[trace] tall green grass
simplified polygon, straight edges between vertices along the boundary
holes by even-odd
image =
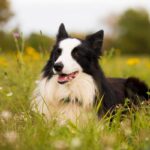
[[[150,105],[146,104],[141,104],[141,106],[135,110],[130,109],[128,114],[124,115],[120,121],[120,115],[124,108],[120,107],[117,112],[112,123],[109,122],[110,118],[108,117],[98,120],[94,115],[90,117],[87,123],[79,125],[69,122],[65,124],[59,124],[54,120],[48,121],[38,114],[32,112],[30,108],[30,97],[35,86],[40,72],[48,57],[48,55],[40,55],[39,59],[35,60],[31,57],[27,55],[22,67],[19,65],[16,55],[7,53],[0,56],[0,150],[48,150],[52,149],[63,150],[71,149],[92,150],[150,150]],[[138,61],[132,56],[125,57],[121,56],[114,56],[106,55],[99,61],[106,75],[113,77],[123,77],[134,76],[139,77],[150,85],[150,59],[147,57],[137,57]]]

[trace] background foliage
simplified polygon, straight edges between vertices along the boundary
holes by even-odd
[[[10,4],[8,0],[0,0],[0,27],[1,27],[6,24],[13,15],[13,14],[10,8]]]
[[[108,17],[108,24],[110,28],[111,32],[111,34],[107,35],[105,35],[104,46],[104,50],[109,50],[112,48],[119,50],[122,54],[150,54],[150,18],[149,14],[146,10],[142,9],[129,9],[117,16],[112,16]],[[51,48],[55,39],[55,37],[51,37],[47,35],[45,35],[40,32],[38,33],[32,33],[29,35],[24,37],[25,45],[28,46],[32,47],[38,51],[49,51]],[[3,52],[12,50],[13,51],[17,50],[16,49],[14,44],[13,33],[18,32],[19,32],[19,28],[15,29],[11,32],[9,33],[1,27],[0,34],[0,48]],[[12,15],[12,11],[11,13],[9,2],[6,0],[0,0],[0,25],[4,26],[11,17]],[[76,33],[72,34],[76,36],[81,38],[85,35],[81,33]],[[111,23],[111,20],[113,20],[113,23]]]
[[[111,38],[111,43],[108,43],[111,45],[107,48],[113,47],[111,46],[121,49],[122,53],[135,54],[150,54],[150,19],[148,12],[142,9],[132,10],[134,9],[130,9],[126,11],[116,19],[117,21],[113,27],[113,32],[110,38]]]

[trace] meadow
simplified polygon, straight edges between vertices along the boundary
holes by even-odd
[[[129,113],[125,114],[121,120],[120,115],[124,108],[122,107],[118,108],[117,112],[111,125],[109,122],[110,118],[105,117],[100,120],[97,119],[94,115],[89,118],[88,123],[78,125],[71,122],[63,124],[59,124],[54,120],[48,121],[38,114],[31,111],[30,104],[30,99],[32,92],[38,81],[38,77],[42,68],[49,56],[49,54],[44,54],[36,52],[32,47],[27,47],[24,54],[18,53],[0,53],[0,150],[49,150],[53,149],[60,150],[76,150],[74,149],[83,150],[150,150],[150,105],[143,103],[136,109],[129,109]],[[108,53],[99,61],[106,75],[110,77],[123,77],[134,76],[139,77],[150,86],[150,60],[149,56],[122,56],[119,54],[114,54]]]

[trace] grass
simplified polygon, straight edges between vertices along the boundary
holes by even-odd
[[[45,120],[38,114],[33,113],[30,109],[30,97],[33,90],[36,85],[36,81],[41,70],[48,56],[39,54],[36,53],[36,57],[34,57],[34,52],[30,53],[24,56],[24,62],[20,64],[19,60],[15,54],[1,54],[0,59],[0,150],[48,150],[52,149],[63,150],[71,149],[73,150],[77,149],[86,150],[150,150],[150,105],[145,104],[141,104],[140,108],[133,111],[130,108],[129,114],[125,115],[122,121],[120,121],[120,114],[123,108],[119,108],[113,122],[110,127],[109,120],[111,118],[102,118],[101,120],[97,120],[94,116],[90,117],[89,121],[82,126],[78,126],[70,122],[66,124],[58,124],[55,120],[47,121]],[[107,76],[118,77],[123,77],[134,76],[139,77],[150,85],[150,61],[148,57],[142,57],[134,58],[130,56],[126,57],[120,56],[119,55],[115,56],[106,55],[100,62]]]

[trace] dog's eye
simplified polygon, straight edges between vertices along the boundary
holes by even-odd
[[[57,50],[58,54],[61,54],[62,53],[62,49],[58,48]]]

